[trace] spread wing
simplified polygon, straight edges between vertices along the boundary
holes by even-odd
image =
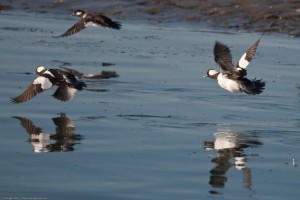
[[[242,56],[237,64],[237,68],[238,67],[245,69],[249,64],[255,55],[258,45],[260,40],[259,39],[253,43],[250,47]]]
[[[88,74],[84,74],[74,69],[65,67],[61,67],[64,69],[68,72],[72,74],[77,78],[81,78],[98,79],[105,79],[114,78],[120,76],[114,71],[102,71],[101,73],[97,73],[93,74],[92,73]]]
[[[121,25],[122,26],[120,22],[114,21],[104,15],[100,14],[98,14],[98,15],[94,17],[94,19],[96,22],[104,27],[106,27],[118,30],[121,29]]]
[[[35,96],[47,89],[51,87],[52,87],[52,83],[47,78],[40,76],[39,75],[23,92],[23,93],[16,97],[12,98],[11,97],[11,102],[14,103],[22,103],[31,99]]]
[[[74,69],[65,67],[61,67],[64,69],[68,72],[74,75],[75,77],[82,78],[84,77],[84,74]]]
[[[59,86],[53,95],[53,97],[59,100],[64,101],[68,101],[72,99],[73,99],[74,96],[77,90],[75,88],[71,88],[66,86]]]
[[[39,127],[36,127],[32,122],[32,121],[26,118],[21,117],[17,116],[15,116],[12,118],[18,119],[20,121],[21,125],[29,134],[33,134],[37,135],[41,133],[42,131],[43,130]]]
[[[78,90],[82,90],[84,86],[85,88],[86,86],[87,85],[83,82],[77,80],[75,76],[71,73],[70,72],[58,69],[50,69],[51,73],[52,73],[57,77],[56,80],[56,85],[58,85],[60,87],[65,87],[74,88]]]
[[[236,79],[242,76],[245,76],[246,74],[246,70],[239,68],[236,67],[232,62],[232,56],[230,52],[230,50],[227,46],[220,42],[216,41],[215,43],[214,50],[214,57],[215,61],[220,67],[223,74],[231,78]]]
[[[82,30],[86,28],[85,23],[85,21],[83,20],[81,20],[75,24],[64,33],[61,35],[56,37],[66,37],[74,34],[77,33]]]

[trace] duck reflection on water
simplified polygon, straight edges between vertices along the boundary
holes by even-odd
[[[100,74],[100,72],[96,73],[84,73],[74,69],[75,68],[67,67],[68,65],[69,67],[69,63],[64,63],[59,67],[70,73],[74,75],[76,78],[90,80],[96,81],[99,80],[115,78],[119,77],[119,74],[114,71],[108,71],[102,70]],[[105,92],[108,90],[104,89],[90,88],[86,88],[83,90],[93,92]],[[92,82],[94,83],[89,85],[95,85],[95,82]],[[107,65],[109,64],[108,62]],[[111,65],[113,65],[112,63]]]
[[[226,175],[227,171],[231,168],[235,168],[242,171],[243,178],[243,182],[245,188],[251,189],[252,183],[251,168],[246,167],[247,157],[254,156],[256,155],[247,155],[243,150],[250,147],[253,148],[258,147],[262,145],[262,141],[261,143],[255,132],[236,132],[229,130],[221,130],[214,133],[215,139],[214,141],[203,141],[203,147],[207,150],[215,150],[217,155],[210,161],[215,164],[210,171],[210,177],[209,184],[214,188],[224,188],[228,178]],[[210,193],[215,194],[219,192],[214,191],[210,191]]]
[[[28,142],[33,146],[33,150],[35,153],[48,152],[64,152],[73,151],[75,144],[79,144],[83,138],[80,134],[76,134],[76,130],[75,126],[70,118],[66,117],[66,113],[60,113],[60,116],[52,118],[52,120],[56,127],[56,134],[45,133],[41,128],[34,125],[32,121],[28,119],[23,117],[16,116],[12,117],[20,121],[21,125],[29,134],[29,138]]]
[[[105,79],[116,78],[120,76],[114,71],[106,71],[102,70],[101,73],[89,73],[87,74],[80,72],[79,71],[69,67],[61,66],[61,68],[67,71],[72,74],[76,77],[78,78],[95,79]]]

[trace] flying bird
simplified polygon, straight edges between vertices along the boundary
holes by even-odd
[[[228,47],[224,44],[218,41],[215,42],[214,51],[214,58],[215,62],[219,65],[221,72],[219,72],[213,69],[209,69],[207,72],[207,77],[217,80],[219,85],[224,89],[234,93],[240,93],[244,92],[245,93],[254,95],[262,93],[265,88],[265,82],[260,79],[258,80],[255,78],[251,80],[246,77],[247,73],[246,67],[247,67],[253,58],[256,52],[260,39],[258,39],[253,43],[247,51],[243,54],[238,63],[234,65],[232,61],[232,56]]]
[[[79,17],[82,19],[80,21],[76,23],[64,33],[61,35],[55,37],[63,37],[70,36],[90,26],[99,27],[105,27],[118,30],[121,29],[121,23],[113,20],[100,13],[89,13],[83,10],[79,9],[74,11],[73,11],[72,15],[75,16]]]
[[[36,69],[36,73],[38,76],[23,92],[23,93],[18,96],[10,99],[12,103],[22,103],[30,100],[30,99],[55,85],[55,86],[59,86],[58,87],[53,95],[53,97],[59,100],[63,101],[67,101],[71,100],[74,96],[76,91],[79,90],[79,91],[83,90],[86,85],[84,82],[78,81],[74,75],[66,71],[59,69],[47,69],[43,66],[38,66]]]
[[[115,78],[119,76],[116,72],[112,71],[103,71],[100,73],[93,73],[85,74],[76,70],[71,68],[65,67],[62,66],[61,68],[67,71],[72,74],[77,78],[95,79],[106,79]]]

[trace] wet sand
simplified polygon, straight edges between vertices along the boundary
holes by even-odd
[[[179,23],[189,25],[197,28],[201,26],[209,26],[212,28],[234,29],[239,31],[258,32],[273,32],[283,34],[293,38],[300,36],[300,2],[293,0],[280,1],[276,0],[263,1],[257,0],[246,0],[242,1],[234,0],[207,0],[203,1],[193,0],[170,0],[166,1],[152,0],[138,0],[134,1],[124,0],[114,0],[107,2],[89,1],[68,1],[62,0],[58,1],[48,0],[33,5],[27,1],[15,1],[13,0],[6,3],[13,8],[27,10],[31,12],[46,13],[61,13],[69,12],[73,9],[78,8],[83,8],[96,11],[100,10],[111,15],[115,15],[119,19],[126,21],[144,21],[144,23],[173,23],[173,26]]]
[[[216,29],[205,26],[197,29],[181,24],[148,23],[148,21],[122,21],[120,15],[112,16],[124,23],[121,31],[93,28],[85,30],[71,37],[58,39],[51,36],[60,34],[77,21],[63,10],[57,14],[14,10],[8,10],[0,14],[0,31],[1,53],[0,92],[1,160],[0,199],[36,198],[45,199],[214,199],[286,199],[298,199],[299,171],[299,113],[300,97],[298,68],[299,40],[286,38],[276,34],[264,34],[248,73],[249,78],[261,78],[267,82],[265,91],[261,95],[232,94],[220,88],[214,80],[203,78],[209,68],[217,68],[213,58],[213,45],[216,39],[229,45],[232,50],[233,60],[237,61],[244,52],[261,34],[240,32],[233,30]],[[82,78],[91,90],[78,92],[72,101],[61,102],[51,97],[55,89],[44,92],[25,104],[13,105],[8,99],[22,92],[35,77],[34,70],[38,64],[55,68],[62,66],[69,67],[85,74],[106,71],[114,71],[120,76],[108,79],[94,79]]]

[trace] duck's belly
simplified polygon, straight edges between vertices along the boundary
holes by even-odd
[[[224,78],[223,76],[219,76],[218,79],[218,84],[223,88],[226,90],[231,91],[229,92],[239,93],[241,92],[239,84],[237,82],[230,79]]]
[[[93,22],[89,22],[84,25],[87,27],[98,27],[101,26]]]

